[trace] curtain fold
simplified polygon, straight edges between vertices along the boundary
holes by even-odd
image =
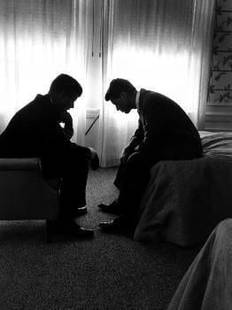
[[[208,52],[210,45],[210,32],[214,5],[214,0],[205,0],[201,1],[195,0],[149,0],[145,1],[137,0],[105,0],[105,18],[103,64],[103,92],[105,92],[112,78],[121,77],[130,80],[138,89],[142,87],[163,93],[177,102],[190,116],[194,123],[198,124],[199,102],[204,102],[207,83],[207,65],[209,56]],[[102,164],[106,166],[118,164],[118,160],[123,147],[128,141],[130,136],[138,123],[135,115],[124,115],[120,112],[116,112],[115,108],[108,103],[102,102]]]
[[[136,111],[126,115],[116,111],[112,104],[104,101],[104,95],[111,80],[116,77],[128,78],[137,88],[147,88],[164,94],[177,101],[190,116],[196,124],[203,114],[206,95],[211,27],[215,0],[78,0],[0,0],[0,91],[1,95],[0,112],[0,132],[4,129],[9,120],[16,111],[34,98],[37,93],[47,93],[51,82],[57,75],[63,72],[71,75],[79,81],[83,87],[83,93],[72,112],[75,128],[73,141],[83,145],[88,144],[88,139],[85,135],[86,127],[86,112],[100,113],[99,121],[90,133],[99,128],[96,138],[95,145],[100,156],[102,166],[118,165],[121,152],[137,126],[138,117]]]

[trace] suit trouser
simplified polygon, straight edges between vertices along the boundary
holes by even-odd
[[[86,206],[86,189],[89,167],[89,161],[84,148],[82,153],[79,147],[76,149],[75,147],[70,150],[61,155],[62,154],[55,155],[51,157],[50,156],[43,159],[42,163],[43,163],[45,178],[55,178],[57,177],[62,179],[61,187],[60,192],[60,218],[66,218],[73,217],[75,212],[76,208]]]
[[[199,152],[199,148],[190,143],[182,143],[180,144],[176,143],[175,145],[171,144],[164,147],[159,148],[156,152],[152,152],[146,157],[137,153],[135,157],[131,161],[129,157],[127,162],[120,164],[114,183],[119,190],[118,202],[122,210],[124,215],[129,219],[132,225],[136,225],[139,218],[139,206],[142,196],[149,181],[150,177],[150,169],[161,160],[183,160],[196,158],[201,157],[201,149]]]
[[[136,224],[138,218],[139,206],[140,201],[145,190],[145,188],[148,183],[150,176],[150,168],[156,163],[154,162],[149,163],[139,159],[133,162],[128,161],[125,163],[121,163],[118,169],[114,183],[119,190],[119,195],[117,201],[121,207],[119,208],[123,210],[123,213],[130,221],[132,227]]]

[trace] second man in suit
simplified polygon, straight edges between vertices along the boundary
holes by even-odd
[[[112,202],[110,205],[100,204],[99,207],[102,211],[113,213],[120,215],[115,220],[100,223],[100,228],[106,232],[114,232],[126,229],[134,229],[138,220],[139,205],[142,195],[149,180],[149,175],[151,167],[161,160],[180,160],[197,158],[202,156],[202,149],[200,137],[196,128],[188,116],[178,104],[169,98],[159,93],[143,89],[138,90],[127,80],[118,78],[111,81],[109,88],[105,96],[105,100],[110,101],[115,105],[116,109],[128,114],[132,109],[137,109],[139,116],[139,124],[137,129],[129,144],[124,150],[114,184],[119,188],[119,195],[117,200]]]

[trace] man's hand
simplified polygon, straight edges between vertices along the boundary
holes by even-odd
[[[91,152],[90,163],[90,167],[93,169],[91,170],[95,170],[99,168],[99,158],[97,153],[96,150],[91,147],[89,147],[89,148]]]
[[[66,110],[64,111],[60,114],[60,122],[64,123],[66,125],[70,125],[68,126],[72,125],[72,118],[70,114],[70,112],[69,114]]]
[[[60,122],[63,123],[64,123],[64,132],[65,134],[70,140],[73,135],[73,121],[71,116],[67,111],[63,111],[60,116]]]

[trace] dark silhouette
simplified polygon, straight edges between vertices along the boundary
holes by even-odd
[[[197,158],[202,156],[202,148],[199,133],[190,119],[177,103],[163,95],[155,92],[143,89],[139,91],[128,81],[123,79],[115,79],[111,81],[110,86],[105,96],[106,101],[110,100],[115,105],[117,109],[125,113],[129,113],[133,109],[137,109],[139,116],[139,125],[129,144],[124,150],[114,184],[118,187],[119,191],[118,199],[109,205],[102,204],[98,207],[103,211],[121,215],[113,221],[100,223],[100,228],[106,232],[113,232],[125,229],[134,229],[139,219],[139,205],[142,195],[149,180],[149,175],[151,167],[161,160],[180,160]]]
[[[39,157],[42,163],[43,171],[45,178],[62,178],[62,183],[60,199],[60,212],[59,219],[54,222],[48,222],[49,231],[55,232],[70,233],[76,236],[84,237],[93,236],[93,231],[82,228],[74,220],[76,216],[87,212],[85,195],[89,164],[96,168],[98,167],[98,157],[95,151],[91,148],[84,147],[71,142],[70,139],[73,134],[73,124],[71,115],[66,111],[74,107],[74,102],[82,93],[82,87],[75,79],[70,76],[65,74],[61,74],[52,82],[48,94],[44,95],[37,95],[34,100],[18,111],[13,117],[0,137],[0,157]]]

